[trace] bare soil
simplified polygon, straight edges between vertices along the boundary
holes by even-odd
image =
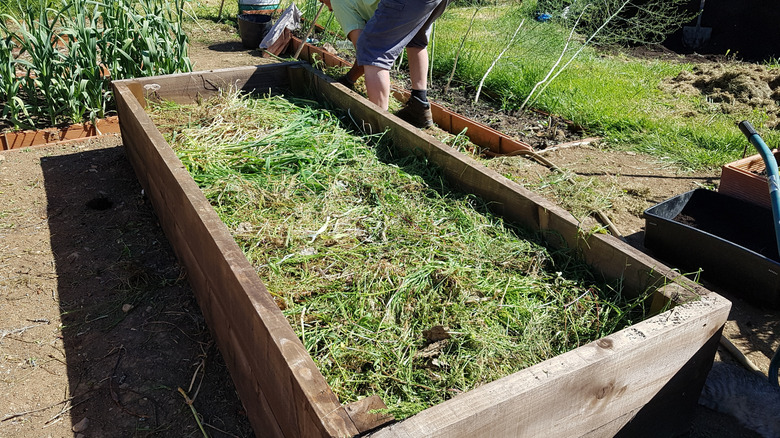
[[[127,161],[119,137],[105,137],[97,140],[0,153],[0,359],[0,437],[201,436],[195,412],[210,436],[251,436],[252,432],[221,357],[214,346],[186,280]],[[583,146],[555,149],[559,145],[588,136],[568,121],[541,113],[508,114],[488,102],[476,107],[471,105],[465,89],[447,95],[432,89],[432,98],[469,117],[534,145],[548,160],[580,176],[597,180],[612,193],[617,193],[607,214],[625,239],[642,250],[643,210],[667,198],[698,187],[717,188],[721,171],[686,172],[648,156],[602,148],[597,142]],[[749,64],[734,64],[705,60],[693,75],[669,79],[668,93],[739,93],[743,89],[758,89],[747,98],[749,105],[770,105],[778,99],[778,73]],[[779,347],[780,320],[775,312],[752,306],[728,291],[719,291],[735,304],[723,333],[766,373],[772,352]],[[256,51],[244,49],[233,27],[207,22],[191,31],[191,56],[197,71],[273,62]],[[756,436],[732,418],[700,406],[689,437]],[[499,158],[490,165],[517,178],[537,179],[551,170],[523,157]],[[735,90],[723,74],[746,78],[746,86]],[[726,106],[741,102],[738,98],[713,98],[713,104]],[[734,360],[724,351],[717,360]],[[194,401],[190,406],[179,388]]]
[[[0,153],[0,190],[2,198],[0,233],[0,363],[0,436],[21,437],[202,436],[185,395],[194,400],[193,406],[211,436],[252,436],[252,431],[223,362],[213,342],[192,293],[125,156],[120,137],[108,136],[88,141]]]

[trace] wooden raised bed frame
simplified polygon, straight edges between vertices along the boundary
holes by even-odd
[[[613,436],[673,436],[686,430],[713,359],[731,304],[727,300],[693,283],[662,264],[608,234],[585,235],[568,212],[396,118],[303,63],[285,63],[117,81],[113,85],[120,116],[121,131],[128,156],[189,279],[208,324],[223,355],[257,436],[269,437],[348,437],[362,434],[374,437],[396,437]],[[144,110],[147,97],[188,103],[230,87],[259,92],[281,88],[344,108],[370,132],[387,130],[399,152],[423,155],[434,165],[441,167],[453,185],[488,200],[505,219],[542,232],[552,246],[575,247],[589,264],[610,278],[621,278],[628,294],[654,290],[653,309],[672,303],[671,309],[599,340],[448,400],[401,422],[387,424],[372,410],[383,404],[374,396],[346,406],[340,403],[226,228]]]

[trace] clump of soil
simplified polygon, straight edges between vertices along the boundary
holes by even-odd
[[[780,128],[780,69],[770,69],[761,65],[741,63],[722,64],[718,63],[696,65],[692,71],[684,71],[661,86],[662,90],[678,95],[702,95],[723,113],[748,112],[754,109],[760,109],[766,112],[769,119],[766,125],[776,130]]]

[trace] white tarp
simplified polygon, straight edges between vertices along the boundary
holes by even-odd
[[[259,46],[260,49],[266,49],[272,45],[282,34],[285,29],[290,29],[292,31],[299,29],[301,21],[302,15],[301,11],[292,3],[281,15],[274,24],[260,43]]]

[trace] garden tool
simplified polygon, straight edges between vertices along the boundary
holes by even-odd
[[[778,247],[778,251],[780,254],[780,176],[777,163],[772,152],[748,121],[743,121],[739,123],[739,127],[742,132],[758,151],[764,162],[767,175],[776,239]],[[780,347],[774,354],[770,362],[769,370],[768,374],[769,380],[775,387],[780,386],[778,379],[778,372],[780,372]]]
[[[303,48],[315,26],[317,20],[325,5],[322,1],[320,6],[312,21],[312,23],[309,29],[301,41],[301,43],[298,48],[293,58],[297,60]]]
[[[694,49],[697,49],[709,41],[712,30],[710,27],[701,27],[701,21],[705,4],[705,0],[701,0],[698,17],[696,22],[696,26],[685,26],[683,29],[683,44],[687,47]]]

